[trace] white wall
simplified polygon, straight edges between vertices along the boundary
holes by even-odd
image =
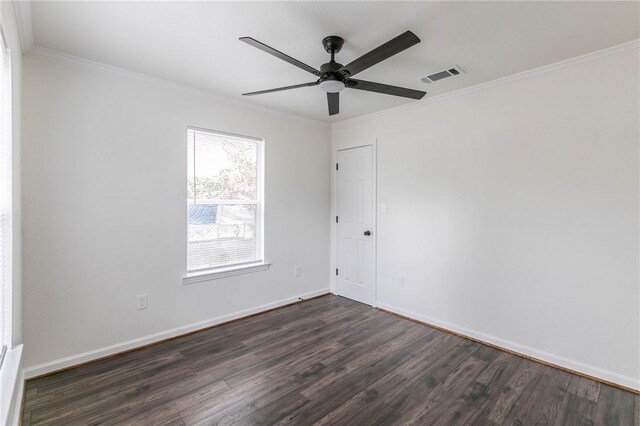
[[[24,147],[23,151],[24,195],[24,321],[25,365],[26,369],[45,363],[37,372],[76,362],[82,357],[51,364],[47,363],[95,350],[84,358],[95,356],[103,348],[199,322],[278,302],[312,292],[329,290],[329,272],[330,128],[259,109],[251,108],[142,79],[86,67],[65,65],[28,57],[24,61]],[[186,269],[186,133],[187,125],[265,138],[266,162],[265,259],[272,263],[271,270],[183,286],[180,280]],[[149,295],[149,309],[135,311],[135,295],[144,293]],[[294,265],[302,265],[302,277],[294,278]]]
[[[358,144],[377,143],[378,258],[377,305],[423,319],[625,385],[640,388],[639,195],[639,122],[640,110],[639,59],[637,50],[555,73],[549,73],[334,127],[332,131],[333,151]],[[405,287],[397,286],[397,275],[405,276]],[[388,213],[380,213],[380,203],[388,203]]]

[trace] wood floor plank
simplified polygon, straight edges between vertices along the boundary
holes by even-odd
[[[470,356],[480,347],[470,342],[464,341],[456,346],[457,350],[442,357],[440,363],[434,363],[433,369],[426,368],[425,372],[417,376],[408,387],[412,395],[411,406],[406,408],[402,414],[394,421],[403,424],[431,424],[433,419],[427,415],[429,411],[434,410],[437,405],[443,402],[450,392],[455,392],[466,387],[473,378],[486,363]],[[455,381],[462,378],[460,382]]]
[[[474,424],[486,417],[489,406],[497,397],[503,389],[506,382],[516,370],[522,361],[522,359],[514,355],[504,352],[498,352],[493,360],[478,376],[475,382],[461,395],[454,402],[449,410],[435,422],[436,425],[469,424]]]
[[[544,371],[544,366],[533,362],[523,362],[519,368],[510,379],[500,395],[496,399],[494,404],[487,418],[490,421],[497,424],[502,424],[513,409],[517,402],[524,395],[523,402],[528,397],[527,388],[533,389],[534,386],[541,377]]]
[[[431,392],[427,401],[422,401],[422,414],[414,424],[433,424],[449,412],[459,396],[476,380],[478,376],[487,366],[487,362],[474,356],[470,356],[454,371],[448,375],[437,392]]]
[[[371,413],[378,411],[380,406],[384,403],[387,397],[398,389],[405,387],[410,380],[405,377],[392,372],[357,394],[346,402],[330,412],[314,424],[318,426],[346,425],[355,424],[368,424],[371,420]]]
[[[567,392],[560,410],[560,414],[555,423],[558,426],[564,426],[593,425],[597,404],[596,402],[587,399],[579,396],[571,392]]]
[[[567,391],[575,395],[593,402],[597,403],[600,391],[600,383],[576,375],[572,376],[572,377]]]
[[[628,392],[602,384],[597,406],[594,423],[596,425],[605,425],[609,426],[624,425],[629,425],[634,424],[635,418],[635,406],[638,402],[638,397]]]
[[[448,375],[457,370],[462,363],[478,348],[477,344],[461,339],[453,339],[457,344],[453,347],[435,354],[424,365],[422,371],[412,377],[407,385],[396,393],[391,394],[382,406],[379,415],[372,421],[371,425],[405,424],[417,419],[423,412],[423,403],[437,393]]]
[[[371,358],[366,362],[359,364],[352,370],[346,370],[339,375],[340,380],[334,380],[328,385],[307,396],[311,402],[289,416],[281,424],[291,424],[312,423],[317,421],[349,400],[353,394],[360,392],[378,381],[388,374],[392,373],[395,368],[411,358],[410,350],[388,344],[376,356]],[[419,339],[408,345],[419,345],[423,343]]]
[[[543,424],[554,424],[560,413],[560,409],[570,381],[571,375],[563,371],[549,368],[544,371],[541,378],[535,385],[526,400],[519,401],[520,407],[519,411],[514,409],[506,419],[506,423],[542,425]]]
[[[398,348],[408,344],[402,336],[393,336],[397,333],[389,329],[384,331],[389,334],[386,339],[377,340],[375,345],[367,346],[362,347],[355,351],[340,351],[346,355],[336,360],[333,356],[323,362],[329,367],[326,374],[310,385],[305,388],[302,392],[305,396],[310,397],[317,393],[330,393],[332,388],[339,387],[342,385],[344,377],[375,365],[381,361],[399,353]],[[408,336],[416,342],[415,345],[420,345],[427,339],[426,335],[418,336],[410,334]],[[404,351],[409,355],[410,347]]]
[[[578,425],[640,425],[640,396],[563,372],[472,341],[389,314],[341,297],[326,296],[229,323],[27,382],[22,420],[24,425],[230,425],[386,425],[395,424],[472,425],[533,424]]]

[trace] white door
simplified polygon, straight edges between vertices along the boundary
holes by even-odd
[[[374,228],[374,214],[373,195],[374,191],[373,168],[373,150],[371,145],[362,147],[338,151],[337,158],[337,241],[337,294],[372,306],[374,299],[374,250],[375,238],[373,234]]]

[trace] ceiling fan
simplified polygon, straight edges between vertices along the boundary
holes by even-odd
[[[331,60],[321,66],[318,70],[295,59],[273,48],[250,37],[241,37],[240,40],[259,49],[306,71],[318,77],[318,81],[247,93],[242,96],[250,96],[304,87],[317,86],[327,94],[329,116],[339,114],[339,92],[345,88],[361,90],[420,100],[427,92],[362,80],[351,78],[356,74],[420,42],[419,38],[410,31],[406,32],[383,44],[346,65],[335,62],[335,54],[339,52],[345,41],[339,36],[328,36],[321,41],[325,49],[331,56]]]

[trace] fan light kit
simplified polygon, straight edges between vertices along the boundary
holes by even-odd
[[[322,91],[329,93],[336,93],[341,91],[346,87],[344,83],[340,81],[336,80],[326,80],[319,83],[319,86]]]
[[[329,116],[339,114],[339,92],[346,88],[373,92],[420,100],[427,92],[367,81],[353,79],[352,76],[420,42],[419,38],[410,31],[406,32],[358,58],[346,65],[335,62],[335,54],[339,52],[345,42],[340,36],[329,36],[322,39],[322,44],[331,57],[330,61],[321,65],[320,71],[250,37],[242,37],[240,40],[308,72],[318,77],[318,81],[247,93],[243,93],[244,97],[304,87],[319,86],[321,90],[327,93]]]

